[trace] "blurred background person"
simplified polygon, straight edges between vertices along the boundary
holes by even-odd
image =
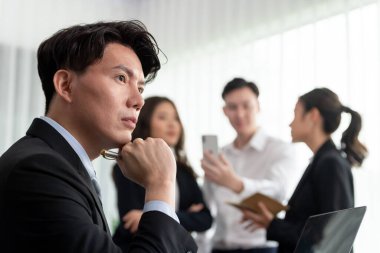
[[[139,116],[136,127],[132,134],[132,140],[139,138],[146,139],[147,137],[162,138],[171,148],[176,158],[177,167],[176,182],[176,212],[182,226],[190,232],[194,231],[199,232],[204,231],[210,228],[212,223],[212,217],[209,210],[204,202],[202,192],[196,181],[196,175],[192,168],[188,163],[184,147],[184,130],[177,110],[175,105],[169,98],[155,96],[147,98]],[[118,207],[120,219],[120,223],[115,232],[113,238],[115,243],[117,244],[126,252],[129,243],[137,230],[142,213],[144,202],[145,191],[143,187],[125,178],[116,163],[113,169],[113,174],[117,192]]]
[[[290,125],[293,142],[304,142],[310,149],[314,155],[309,165],[305,171],[289,202],[290,209],[288,210],[284,219],[278,219],[271,214],[264,204],[260,205],[262,213],[256,214],[245,210],[243,220],[252,220],[251,229],[257,226],[267,229],[267,239],[279,242],[279,253],[289,253],[293,252],[308,216],[342,209],[354,207],[354,188],[351,167],[361,165],[367,153],[366,147],[357,139],[361,128],[361,116],[355,111],[341,104],[337,95],[327,88],[317,88],[299,97],[294,110],[294,118]],[[341,150],[337,149],[331,138],[332,133],[340,126],[341,116],[343,112],[351,115],[351,122],[341,137]]]
[[[225,202],[239,202],[253,194],[259,192],[269,196],[281,202],[285,200],[288,187],[288,179],[294,176],[295,167],[293,158],[294,154],[291,145],[266,134],[264,130],[258,126],[258,116],[260,111],[258,87],[253,83],[240,78],[235,78],[226,84],[222,93],[222,97],[225,103],[223,110],[230,123],[236,132],[236,137],[232,143],[222,148],[221,154],[217,156],[205,152],[201,163],[205,173],[206,182],[205,189],[205,195],[212,211],[216,210],[215,223],[215,232],[212,242],[212,252],[217,253],[221,252],[240,253],[269,253],[276,252],[276,243],[266,241],[265,229],[258,229],[254,231],[245,230],[245,224],[240,223],[243,214],[238,210]]]

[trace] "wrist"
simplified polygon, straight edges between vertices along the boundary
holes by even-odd
[[[234,175],[233,180],[229,181],[231,182],[231,184],[229,188],[233,191],[238,194],[242,192],[244,188],[244,184],[240,177],[236,176],[235,177]]]
[[[146,187],[145,200],[145,202],[152,201],[156,200],[165,202],[173,208],[175,208],[175,182],[171,181],[160,182],[157,184],[153,184]]]

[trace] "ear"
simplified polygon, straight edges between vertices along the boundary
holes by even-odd
[[[224,115],[227,116],[227,109],[225,104],[223,107],[223,109]]]
[[[309,112],[310,117],[312,121],[312,122],[316,123],[320,121],[321,120],[321,116],[319,111],[318,109],[314,107],[315,108],[312,108]]]
[[[73,73],[67,70],[61,69],[55,73],[55,74],[53,78],[56,94],[64,100],[70,103],[72,100],[72,85],[71,85]]]

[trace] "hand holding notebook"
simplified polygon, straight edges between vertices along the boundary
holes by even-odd
[[[275,215],[281,211],[285,211],[289,209],[289,207],[283,205],[278,201],[272,198],[260,193],[255,193],[255,194],[245,199],[243,199],[240,203],[236,203],[226,202],[229,204],[237,208],[249,210],[257,213],[261,213],[261,209],[258,205],[259,202],[262,202],[269,210],[273,215]]]

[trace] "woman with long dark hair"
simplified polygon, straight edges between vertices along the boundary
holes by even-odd
[[[290,123],[292,142],[303,142],[310,148],[314,155],[311,162],[305,171],[288,204],[290,208],[287,212],[284,219],[275,218],[264,205],[260,203],[261,211],[260,215],[245,210],[243,220],[252,220],[252,226],[257,226],[267,228],[267,239],[279,242],[278,253],[289,253],[293,252],[307,218],[312,215],[348,208],[354,207],[354,190],[351,166],[360,166],[368,153],[366,147],[357,139],[361,128],[361,117],[357,112],[348,107],[341,104],[337,95],[327,88],[317,88],[301,96],[296,104],[294,112],[294,120]],[[337,149],[331,138],[331,134],[339,127],[342,113],[348,113],[351,117],[351,121],[348,127],[344,132],[341,139],[341,150]]]
[[[176,179],[177,183],[176,194],[176,213],[182,226],[190,232],[194,231],[199,232],[204,231],[210,228],[212,223],[212,217],[209,210],[205,204],[203,199],[203,195],[196,181],[196,175],[188,162],[184,149],[184,132],[182,123],[175,105],[169,98],[155,96],[147,98],[139,116],[136,127],[132,134],[132,140],[139,138],[145,139],[149,137],[158,138],[162,138],[172,149],[176,159],[177,165],[177,172]],[[120,219],[120,223],[113,237],[115,243],[118,244],[126,253],[128,245],[137,229],[143,209],[145,192],[144,188],[125,178],[122,174],[117,165],[115,165],[113,172],[114,179],[117,191],[118,205]]]

